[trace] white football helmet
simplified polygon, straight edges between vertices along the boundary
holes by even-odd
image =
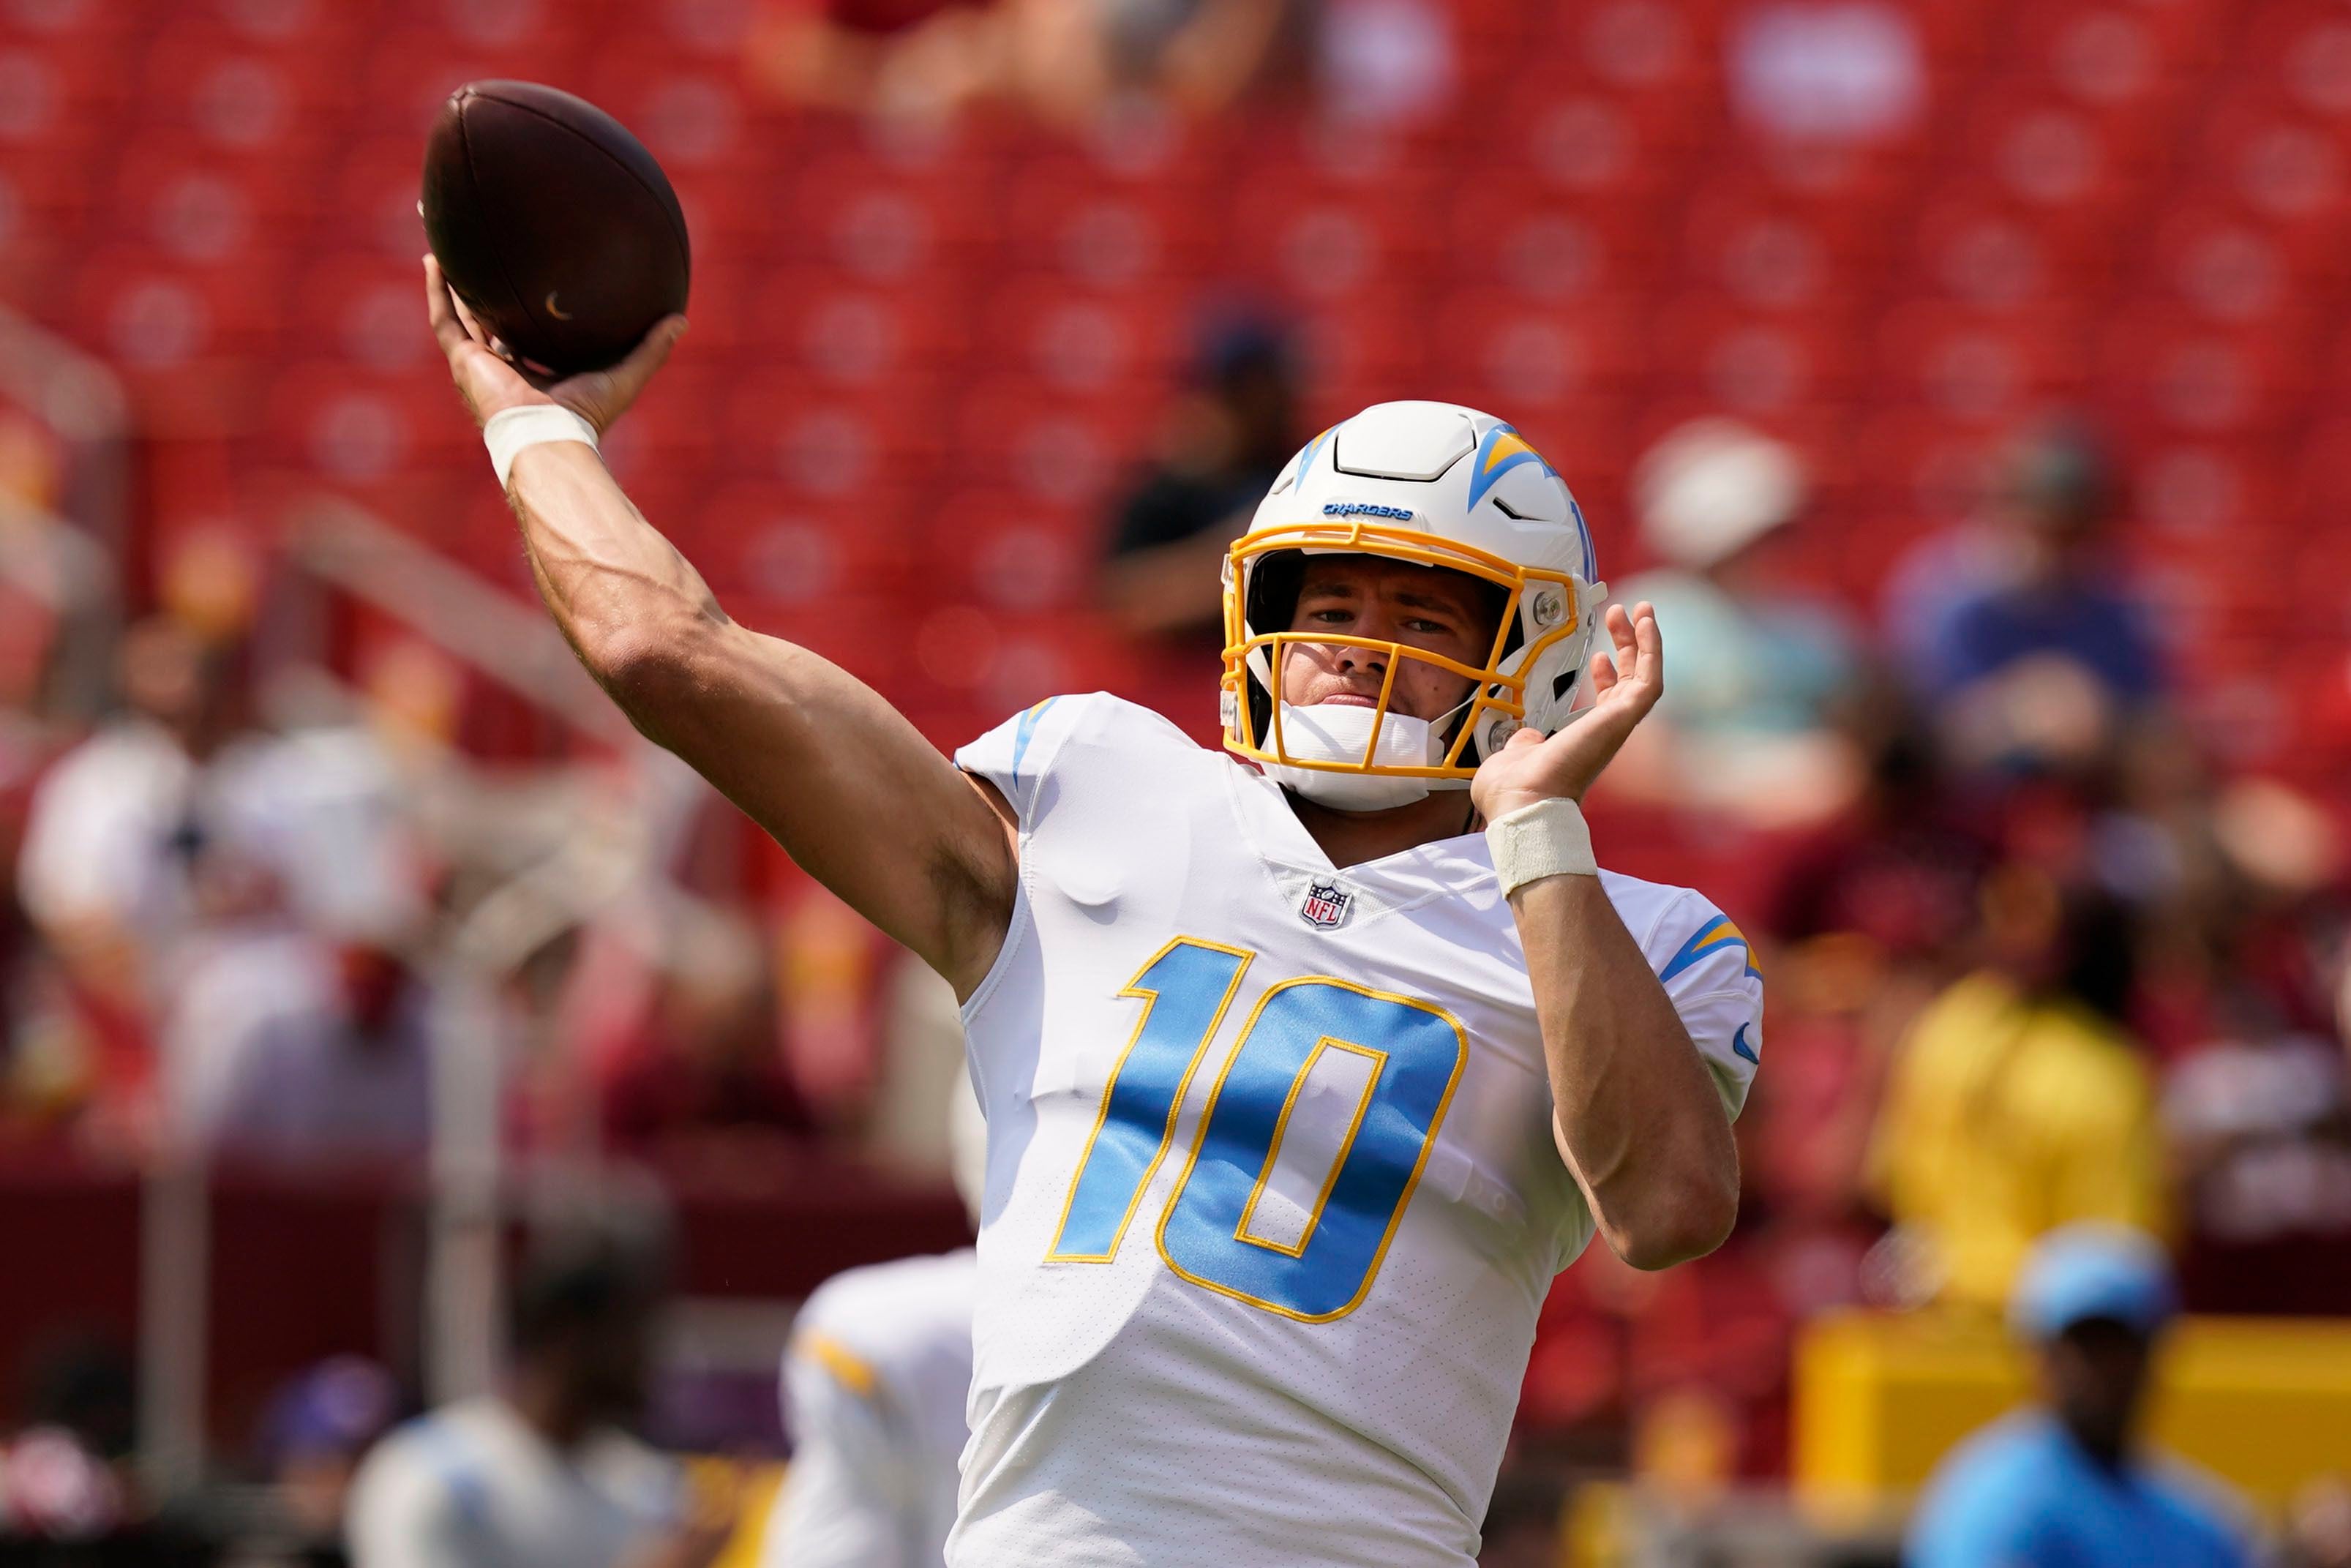
[[[1409,802],[1435,789],[1466,789],[1478,766],[1523,725],[1549,736],[1568,722],[1605,593],[1583,517],[1560,476],[1507,423],[1466,406],[1419,401],[1377,403],[1317,436],[1280,476],[1224,564],[1225,649],[1221,702],[1226,747],[1303,796],[1344,810],[1376,810]],[[1401,643],[1290,629],[1304,555],[1354,552],[1459,571],[1503,589],[1505,611],[1482,668]],[[1298,706],[1280,700],[1280,672],[1291,644],[1355,645],[1382,653],[1389,670],[1375,706]],[[1396,667],[1405,658],[1429,663],[1475,683],[1461,707],[1434,722],[1390,711]]]

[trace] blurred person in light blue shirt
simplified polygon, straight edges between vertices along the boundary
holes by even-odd
[[[2219,1481],[2147,1448],[2138,1434],[2154,1355],[2178,1304],[2170,1271],[2159,1246],[2142,1231],[2083,1223],[2050,1233],[2029,1259],[2010,1302],[2011,1325],[2032,1348],[2041,1401],[1976,1434],[1944,1459],[1913,1520],[1904,1554],[1910,1568],[2245,1568],[2253,1562],[2231,1497]]]
[[[1791,446],[1732,420],[1708,418],[1689,422],[1661,438],[1639,461],[1631,484],[1644,543],[1659,564],[1616,586],[1621,603],[1649,600],[1673,645],[1673,674],[1653,716],[1612,764],[1604,790],[1779,826],[1823,820],[1854,797],[1863,779],[1858,753],[1838,727],[1864,676],[1855,640],[1838,609],[1802,585],[1801,560],[1790,550],[1810,509],[1811,478],[1803,459]]]

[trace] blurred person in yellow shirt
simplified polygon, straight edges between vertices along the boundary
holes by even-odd
[[[2164,1234],[2169,1212],[2153,1075],[2121,1018],[2131,983],[2132,933],[2126,910],[2101,893],[2060,885],[2036,868],[2011,863],[1989,876],[1980,897],[1986,962],[1929,1002],[1906,1035],[1875,1130],[1872,1166],[1876,1187],[1907,1245],[1898,1254],[1914,1267],[1900,1293],[1998,1310],[2036,1238],[2064,1224],[2096,1218]]]

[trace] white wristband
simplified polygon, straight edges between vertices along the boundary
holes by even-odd
[[[1486,836],[1501,890],[1506,897],[1524,883],[1562,874],[1597,876],[1598,871],[1588,828],[1575,801],[1559,797],[1518,809],[1496,820],[1486,828]]]
[[[504,410],[491,416],[482,432],[501,488],[507,486],[517,454],[529,446],[553,442],[580,442],[596,450],[598,444],[595,428],[583,417],[567,408],[550,403],[526,405]]]

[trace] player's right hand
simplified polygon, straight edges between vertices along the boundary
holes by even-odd
[[[423,258],[429,319],[436,341],[447,361],[453,380],[478,427],[504,409],[548,402],[569,408],[589,421],[601,435],[637,398],[686,328],[685,318],[675,314],[657,323],[629,355],[614,366],[552,382],[527,374],[453,294],[443,277],[437,260],[429,254]]]

